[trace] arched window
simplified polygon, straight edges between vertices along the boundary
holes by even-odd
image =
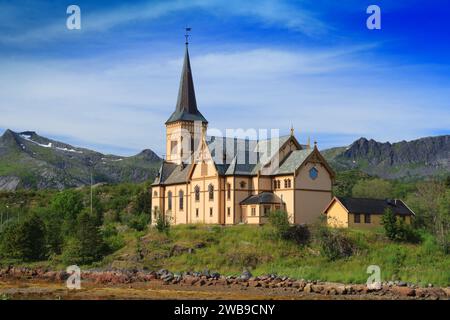
[[[231,199],[231,184],[229,183],[227,183],[227,198],[228,200]]]
[[[153,194],[154,194],[154,196],[155,198],[158,194],[156,190],[155,190]]]
[[[284,180],[284,188],[288,188],[288,182],[287,181],[289,180],[285,179]]]
[[[172,193],[170,190],[168,193],[168,210],[172,210]]]
[[[195,195],[195,201],[200,201],[200,188],[197,184],[197,187],[196,185],[194,189]]]
[[[277,180],[277,187],[278,189],[281,188],[281,181],[279,180]]]
[[[181,189],[179,192],[179,209],[182,210],[183,210],[184,204],[184,193]]]
[[[286,180],[285,181],[285,187],[287,188],[291,188],[291,181],[292,180],[288,179]]]
[[[273,181],[274,187],[275,190],[277,187],[277,181],[275,180]]]
[[[209,200],[211,201],[214,200],[214,187],[211,183],[208,187]]]

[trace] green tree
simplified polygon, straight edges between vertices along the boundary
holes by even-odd
[[[55,195],[51,202],[50,207],[53,212],[53,219],[57,220],[61,225],[61,232],[65,235],[73,235],[77,221],[78,214],[82,211],[84,207],[82,194],[80,192],[73,190],[65,190]]]
[[[381,220],[383,226],[387,237],[392,240],[396,240],[397,230],[397,219],[392,209],[391,208],[387,208],[384,213]]]
[[[154,214],[157,218],[155,226],[158,232],[168,234],[170,230],[170,223],[169,219],[166,219],[162,213],[158,210],[155,210]]]
[[[26,261],[36,261],[42,259],[46,256],[46,230],[45,225],[41,218],[36,214],[32,213],[21,222],[14,222],[8,223],[1,237],[1,253],[7,257],[20,259]]]
[[[276,210],[269,213],[268,218],[269,224],[275,228],[277,235],[279,238],[283,238],[286,233],[288,232],[290,225],[288,214],[286,211],[280,210]]]
[[[353,197],[365,198],[384,199],[392,197],[393,193],[393,189],[392,184],[388,181],[376,178],[378,179],[364,180],[359,181],[353,186],[352,193]]]
[[[84,210],[79,215],[77,219],[77,223],[75,232],[73,236],[67,238],[64,246],[63,259],[66,263],[73,263],[88,264],[100,260],[106,252],[106,246],[99,227],[97,223],[98,222],[97,217],[90,215],[88,211]]]

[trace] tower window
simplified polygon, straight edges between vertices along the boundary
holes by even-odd
[[[231,198],[231,187],[230,183],[227,183],[227,199],[230,200]]]
[[[231,208],[229,207],[227,207],[227,216],[230,217],[231,215]]]
[[[200,209],[196,208],[196,216],[198,219],[199,215],[199,210]]]
[[[200,188],[197,184],[197,187],[196,185],[194,189],[195,197],[195,201],[200,201]]]
[[[210,217],[213,217],[213,208],[210,208],[209,213]]]

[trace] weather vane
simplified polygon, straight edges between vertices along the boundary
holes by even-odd
[[[186,43],[185,41],[186,46],[187,46],[189,42],[188,41],[189,35],[190,37],[189,33],[191,30],[191,28],[190,27],[186,27],[185,29],[186,33],[185,32]]]

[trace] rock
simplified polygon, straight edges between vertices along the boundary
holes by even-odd
[[[312,284],[308,283],[304,286],[303,292],[304,291],[305,293],[309,293],[313,292],[312,288]]]
[[[208,282],[204,279],[202,279],[198,281],[198,285],[201,286],[203,286]]]
[[[415,289],[410,288],[406,287],[401,287],[397,286],[392,288],[391,289],[393,293],[398,295],[402,297],[410,297],[415,296]]]
[[[216,272],[212,272],[211,275],[211,277],[215,279],[219,279],[220,277],[220,273]]]
[[[195,284],[195,283],[199,281],[199,278],[198,277],[190,276],[185,276],[182,281],[184,283],[191,286]]]
[[[300,280],[301,281],[296,281],[292,283],[292,287],[303,290],[306,284],[304,281]]]
[[[239,278],[239,279],[244,281],[248,281],[252,276],[251,272],[246,269],[245,269]]]
[[[312,285],[311,288],[312,291],[316,293],[322,293],[322,292],[324,289],[324,287],[320,285]]]
[[[407,283],[402,281],[399,281],[397,284],[397,286],[402,287],[406,287],[407,285]]]
[[[343,295],[347,294],[347,288],[344,286],[337,286],[335,289],[337,294],[339,295]]]

